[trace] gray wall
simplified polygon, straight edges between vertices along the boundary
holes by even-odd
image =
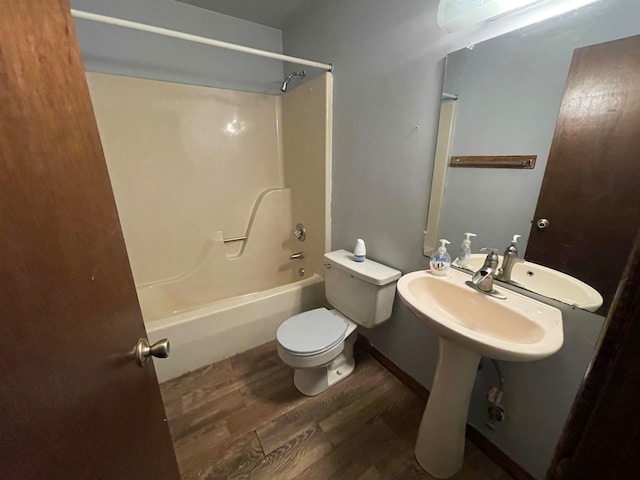
[[[84,62],[87,70],[97,72],[264,93],[279,93],[279,87],[282,81],[282,62],[165,37],[82,20],[76,20],[77,29]],[[280,53],[282,49],[281,31],[200,8],[169,0],[72,0],[72,8],[143,23]]]
[[[400,3],[386,0],[327,0],[316,4],[302,15],[295,16],[283,29],[284,53],[335,63],[332,198],[332,249],[352,249],[357,238],[365,239],[369,257],[406,272],[428,267],[428,260],[422,254],[423,231],[425,227],[445,54],[452,49],[436,23],[437,1],[407,0]],[[425,386],[430,387],[437,357],[437,337],[424,327],[400,302],[396,301],[392,318],[381,326],[365,333],[377,348]]]
[[[427,260],[421,255],[430,186],[445,55],[466,45],[509,30],[508,23],[497,23],[472,34],[445,34],[435,24],[437,1],[326,0],[290,21],[283,30],[284,53],[333,62],[335,66],[332,220],[332,248],[352,249],[356,238],[365,238],[369,257],[407,272],[427,267]],[[487,403],[483,396],[488,386],[497,382],[489,362],[478,375],[471,404],[469,422],[536,477],[543,477],[591,354],[604,318],[551,302],[563,308],[565,341],[562,351],[546,360],[524,364],[502,364],[506,387],[504,402],[508,420],[493,431],[485,426]],[[437,338],[397,300],[392,318],[381,326],[365,333],[377,348],[426,387],[430,389],[437,360]],[[609,1],[633,12],[637,11],[634,0]]]
[[[505,249],[514,233],[522,234],[518,249],[524,255],[551,144],[573,50],[580,47],[604,42],[640,33],[640,3],[618,1],[585,9],[578,15],[570,14],[480,43],[473,50],[462,49],[448,56],[444,85],[444,91],[460,95],[456,105],[456,116],[451,155],[489,155],[538,154],[537,163],[534,170],[451,168],[448,172],[439,236],[452,242],[454,257],[466,231],[478,233],[472,249],[476,253],[483,246]]]

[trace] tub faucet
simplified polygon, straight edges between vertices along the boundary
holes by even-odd
[[[498,272],[498,266],[499,260],[497,255],[495,249],[482,248],[482,251],[490,250],[483,265],[473,276],[471,282],[467,282],[472,287],[483,293],[490,295],[496,298],[505,299],[507,298],[496,291],[493,287],[494,278]]]
[[[304,253],[302,252],[296,252],[298,253],[294,253],[289,256],[289,260],[301,259],[304,258]]]

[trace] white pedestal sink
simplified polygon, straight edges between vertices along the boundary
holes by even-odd
[[[421,423],[415,450],[417,460],[426,471],[436,478],[447,478],[453,475],[462,467],[465,441],[465,429],[471,392],[481,356],[510,361],[526,361],[544,358],[559,350],[563,342],[562,319],[560,310],[507,290],[501,291],[507,298],[497,299],[472,289],[465,284],[471,276],[451,269],[447,277],[436,277],[425,271],[412,272],[400,278],[397,288],[401,299],[417,317],[440,335],[440,348],[438,364],[434,381]]]

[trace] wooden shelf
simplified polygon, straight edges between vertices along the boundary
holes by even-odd
[[[453,167],[496,168],[534,169],[537,155],[514,155],[510,156],[451,156],[449,166]]]

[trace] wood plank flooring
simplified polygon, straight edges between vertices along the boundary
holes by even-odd
[[[241,479],[331,480],[432,479],[417,463],[412,453],[425,403],[365,352],[356,350],[356,369],[350,377],[315,397],[305,397],[294,388],[292,376],[294,372],[277,357],[275,341],[161,384],[161,388],[181,475],[184,480]],[[464,469],[453,478],[459,480],[498,480],[511,478],[467,440]]]

